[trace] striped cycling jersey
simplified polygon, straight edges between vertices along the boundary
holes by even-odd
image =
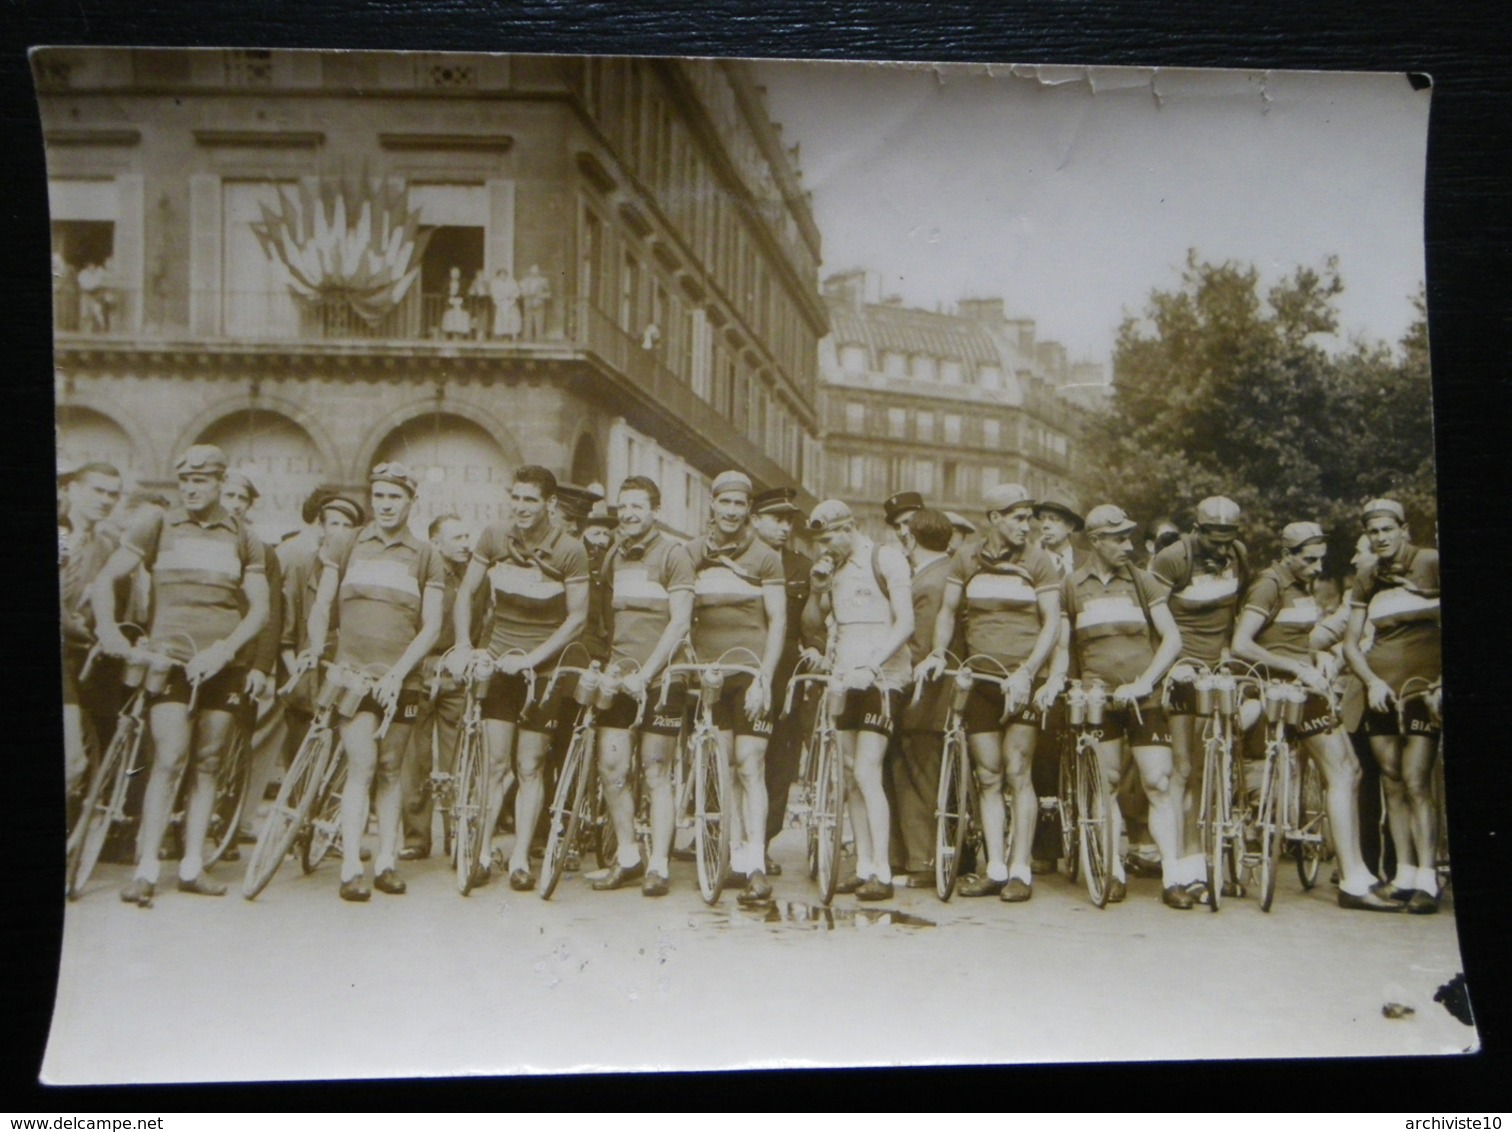
[[[1254,642],[1267,651],[1288,659],[1310,663],[1312,651],[1310,641],[1313,629],[1324,615],[1314,596],[1311,584],[1299,578],[1283,561],[1264,569],[1244,598],[1244,608],[1262,616],[1262,628],[1255,635]]]
[[[1368,656],[1369,668],[1396,692],[1412,677],[1435,682],[1441,675],[1439,596],[1439,553],[1408,545],[1390,562],[1380,561],[1357,577],[1350,592],[1351,608],[1363,608],[1374,631],[1374,644]]]
[[[1210,667],[1217,665],[1232,636],[1240,597],[1242,548],[1231,549],[1215,558],[1205,555],[1194,535],[1183,535],[1178,541],[1160,551],[1151,561],[1150,572],[1169,592],[1169,607],[1182,636],[1182,658],[1194,659]]]
[[[155,640],[191,639],[197,652],[229,636],[243,619],[242,584],[247,574],[264,574],[263,546],[249,528],[216,504],[202,519],[195,519],[181,506],[168,511],[144,507],[123,536],[121,545],[139,555],[150,574],[153,591],[153,614],[149,636]]]
[[[1132,565],[1123,566],[1104,580],[1095,570],[1090,561],[1063,581],[1062,605],[1070,618],[1074,653],[1082,678],[1099,679],[1111,687],[1133,682],[1147,670],[1154,657],[1153,626],[1144,603],[1151,608],[1167,603],[1164,591],[1150,574]]]
[[[420,541],[405,527],[387,536],[372,522],[359,531],[341,534],[319,556],[323,566],[339,571],[337,598],[339,621],[336,649],[336,661],[360,667],[388,668],[397,662],[420,631],[424,590],[445,587],[441,559],[429,543]],[[420,670],[416,665],[406,683],[418,687]]]
[[[964,617],[967,653],[988,655],[1011,668],[1028,660],[1042,627],[1039,603],[1040,595],[1059,591],[1060,579],[1054,560],[1038,546],[1028,545],[1016,553],[993,532],[981,540],[972,540],[957,549],[945,585],[961,589],[960,615]]]
[[[498,656],[514,648],[529,652],[548,640],[567,619],[567,586],[588,581],[589,569],[587,554],[582,541],[554,524],[538,546],[530,547],[521,541],[511,526],[494,523],[486,527],[473,550],[473,557],[485,565],[494,600],[494,617],[489,649]]]
[[[699,661],[714,661],[732,648],[743,648],[755,655],[755,662],[749,657],[732,658],[732,663],[759,663],[765,652],[768,625],[763,591],[772,586],[785,598],[785,580],[781,557],[748,527],[734,544],[714,543],[715,534],[703,537],[689,548],[694,564],[694,614],[691,638],[694,651]]]
[[[670,594],[677,592],[692,592],[694,585],[693,564],[686,547],[654,528],[647,536],[635,541],[621,540],[607,551],[602,571],[609,592],[612,622],[611,649],[613,657],[633,660],[637,665],[644,665],[656,647],[670,620]]]

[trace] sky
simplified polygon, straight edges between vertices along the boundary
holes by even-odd
[[[1345,291],[1337,300],[1343,337],[1396,342],[1415,316],[1411,300],[1423,279],[1422,212],[1429,91],[1415,92],[1404,75],[1259,72],[762,62],[757,70],[786,145],[801,145],[799,160],[823,242],[823,274],[864,266],[879,273],[881,294],[900,294],[907,305],[949,310],[962,297],[1003,296],[1011,316],[1036,319],[1039,338],[1061,340],[1073,359],[1108,363],[1123,315],[1142,313],[1151,290],[1176,288],[1190,247],[1203,259],[1253,262],[1266,283],[1337,254]]]

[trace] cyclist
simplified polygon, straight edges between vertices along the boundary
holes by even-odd
[[[560,716],[555,705],[527,701],[531,686],[524,674],[549,665],[583,630],[589,610],[590,589],[588,559],[581,540],[553,520],[550,509],[559,489],[553,472],[541,466],[525,465],[515,471],[510,491],[513,525],[489,524],[477,539],[452,612],[458,648],[453,653],[454,675],[460,676],[474,644],[471,621],[478,587],[486,575],[493,594],[494,611],[488,649],[497,658],[495,674],[481,705],[490,770],[489,804],[480,851],[479,869],[489,870],[491,834],[497,822],[512,755],[517,785],[515,800],[515,838],[508,866],[510,888],[529,892],[536,880],[529,867],[529,849],[544,801],[543,769]]]
[[[422,697],[400,770],[404,845],[399,854],[399,860],[421,860],[430,857],[434,802],[430,778],[438,758],[447,775],[453,773],[459,729],[466,700],[466,687],[440,671],[440,659],[456,642],[452,617],[457,592],[471,557],[471,532],[455,512],[447,512],[434,517],[428,527],[429,542],[442,563],[443,587],[441,627],[437,641],[422,664],[422,678],[431,691]],[[474,634],[480,632],[487,608],[478,602],[473,618]]]
[[[787,486],[759,492],[752,499],[752,526],[758,538],[781,556],[787,604],[787,615],[782,655],[775,674],[772,696],[773,704],[784,703],[788,684],[798,664],[803,644],[803,613],[809,599],[812,559],[791,547],[793,523],[803,517],[795,502],[797,490]],[[780,865],[771,858],[770,846],[783,829],[791,786],[797,774],[809,715],[805,700],[795,704],[795,710],[775,719],[766,752],[767,822],[765,832],[765,871],[768,876],[780,876]]]
[[[1060,630],[1060,581],[1050,557],[1029,539],[1035,504],[1022,484],[1004,483],[989,488],[985,496],[987,535],[967,542],[954,555],[935,626],[932,653],[919,667],[919,675],[933,679],[941,673],[958,615],[964,620],[965,648],[978,671],[1007,675],[1006,687],[974,682],[964,712],[964,724],[979,790],[982,828],[988,859],[984,875],[965,878],[958,891],[967,898],[1000,895],[1005,902],[1025,902],[1033,896],[1030,851],[1038,814],[1038,801],[1031,776],[1040,716],[1032,697],[1036,680],[1055,646]],[[1006,824],[1004,768],[1015,806],[1010,861],[1003,859]]]
[[[812,591],[820,612],[832,619],[835,629],[833,670],[846,689],[843,709],[835,714],[834,725],[847,772],[846,799],[856,845],[858,877],[865,879],[854,891],[862,901],[886,900],[893,896],[890,844],[892,814],[884,786],[883,762],[910,672],[908,646],[914,627],[910,569],[904,555],[894,547],[880,546],[858,531],[848,505],[832,498],[819,504],[808,520],[808,530],[824,551],[815,570]]]
[[[109,655],[125,657],[133,651],[116,623],[116,584],[142,565],[151,572],[154,608],[148,637],[163,642],[182,634],[195,642],[196,652],[182,667],[171,670],[165,689],[149,698],[149,726],[155,753],[144,797],[134,876],[121,893],[123,901],[150,906],[159,874],[159,851],[172,809],[179,775],[192,750],[193,776],[178,883],[180,892],[220,896],[227,887],[203,874],[202,851],[215,794],[217,772],[244,696],[247,671],[233,662],[242,648],[257,637],[268,616],[269,600],[262,545],[248,527],[225,510],[219,500],[227,461],[220,447],[194,444],[175,463],[181,504],[167,511],[144,507],[136,516],[94,582],[90,596],[101,647]],[[188,711],[192,682],[198,682],[196,717],[191,720]]]
[[[1363,506],[1362,520],[1375,562],[1357,573],[1349,598],[1350,615],[1344,642],[1345,658],[1365,686],[1368,708],[1363,725],[1381,771],[1396,865],[1395,877],[1376,891],[1405,902],[1408,913],[1427,914],[1438,910],[1438,883],[1435,867],[1438,835],[1432,780],[1438,727],[1421,696],[1407,702],[1400,724],[1393,701],[1408,681],[1420,682],[1424,688],[1441,680],[1438,552],[1411,544],[1402,506],[1393,499],[1375,499]],[[1360,647],[1367,620],[1374,630],[1374,642],[1368,655]]]
[[[1112,690],[1113,705],[1105,717],[1096,751],[1108,791],[1116,791],[1121,777],[1123,740],[1127,737],[1149,805],[1148,826],[1162,857],[1162,900],[1171,909],[1191,909],[1195,899],[1181,883],[1176,865],[1180,846],[1180,816],[1171,790],[1172,758],[1169,725],[1155,688],[1180,653],[1182,642],[1163,589],[1147,572],[1132,564],[1134,523],[1118,506],[1104,503],[1092,509],[1085,521],[1092,552],[1087,562],[1064,580],[1062,593],[1067,631],[1058,647],[1045,695],[1058,695],[1073,657],[1082,677],[1100,680]],[[1114,854],[1108,901],[1117,903],[1126,897],[1126,873],[1121,856]],[[1117,845],[1123,817],[1117,804],[1108,807]]]
[[[935,809],[943,746],[943,728],[949,698],[944,682],[934,681],[924,687],[917,701],[904,706],[900,719],[902,756],[894,765],[893,784],[899,812],[896,824],[902,844],[907,888],[928,887],[935,882],[932,874],[936,827]],[[914,547],[910,556],[913,629],[909,642],[910,664],[914,669],[929,655],[951,565],[951,557],[947,552],[953,530],[944,512],[927,507],[914,512],[908,523]]]
[[[88,463],[59,476],[64,498],[62,556],[60,564],[60,606],[62,622],[62,665],[65,772],[68,791],[73,792],[88,768],[85,738],[87,713],[97,739],[108,726],[109,705],[79,687],[79,677],[94,637],[88,606],[91,585],[116,548],[117,540],[104,524],[121,498],[122,479],[118,469],[106,463]]]
[[[1034,516],[1039,525],[1039,543],[1054,564],[1061,579],[1066,578],[1085,562],[1086,554],[1072,541],[1072,536],[1085,528],[1079,501],[1069,492],[1052,486],[1036,504]],[[1033,783],[1038,797],[1055,796],[1058,792],[1062,753],[1071,741],[1066,702],[1057,696],[1043,709],[1040,732],[1033,759]],[[1030,872],[1036,875],[1054,873],[1062,848],[1061,824],[1057,814],[1041,810],[1031,851]]]
[[[419,665],[439,637],[445,578],[439,554],[409,530],[408,521],[418,490],[418,479],[406,464],[390,461],[377,464],[369,474],[372,521],[359,531],[338,535],[321,553],[321,574],[309,621],[309,644],[303,667],[313,665],[324,652],[333,608],[337,611],[335,662],[359,669],[382,667],[386,670],[352,716],[339,724],[347,761],[347,776],[341,802],[342,855],[340,897],[357,903],[371,898],[360,850],[372,796],[378,827],[373,886],[385,894],[402,895],[408,887],[397,872],[401,814],[400,769],[421,694]],[[379,720],[389,715],[388,733],[378,739]]]
[[[685,683],[671,686],[662,703],[657,677],[688,633],[692,617],[694,574],[687,548],[659,530],[656,522],[662,499],[658,485],[646,476],[629,476],[620,485],[618,500],[619,537],[606,554],[601,573],[610,596],[611,659],[633,661],[610,708],[598,716],[597,739],[598,764],[606,805],[617,836],[618,858],[606,876],[593,882],[594,890],[614,890],[643,877],[642,894],[652,898],[668,893],[669,859],[675,819],[671,772],[687,700]],[[651,845],[649,861],[641,862],[634,830],[635,800],[629,787],[632,752],[631,728],[639,710],[638,695],[649,698],[638,729],[640,756],[650,803]]]
[[[694,654],[702,664],[715,662],[732,650],[743,650],[732,662],[750,664],[751,654],[759,659],[760,678],[734,673],[727,679],[714,712],[722,756],[734,765],[731,873],[746,876],[746,887],[737,899],[747,904],[769,900],[772,890],[765,877],[765,841],[768,803],[765,781],[765,752],[771,733],[772,686],[785,641],[787,613],[785,579],[780,555],[757,537],[749,519],[753,489],[751,479],[739,471],[724,471],[711,484],[712,523],[707,533],[690,547],[695,569],[694,608],[691,642]]]
[[[1312,648],[1325,642],[1314,634],[1323,615],[1312,590],[1326,558],[1326,536],[1317,522],[1291,522],[1281,532],[1282,559],[1260,573],[1248,590],[1233,633],[1232,652],[1238,659],[1263,666],[1270,677],[1295,677],[1308,691],[1298,732],[1303,753],[1317,761],[1325,782],[1328,819],[1341,870],[1338,904],[1343,908],[1396,913],[1405,906],[1371,890],[1375,880],[1361,854],[1357,806],[1359,765],[1330,705],[1328,677],[1312,663]]]
[[[1181,634],[1182,650],[1172,674],[1169,709],[1173,755],[1172,793],[1177,798],[1182,824],[1182,856],[1177,862],[1178,878],[1201,904],[1208,900],[1205,861],[1202,854],[1196,800],[1201,794],[1203,765],[1193,682],[1196,671],[1188,661],[1214,671],[1224,662],[1236,619],[1240,596],[1248,590],[1248,556],[1244,544],[1238,540],[1240,507],[1225,496],[1212,496],[1197,504],[1195,533],[1184,534],[1155,554],[1149,571],[1166,588],[1170,610]],[[1238,895],[1232,888],[1223,895]]]

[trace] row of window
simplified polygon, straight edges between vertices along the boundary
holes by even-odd
[[[713,165],[645,60],[585,59],[581,79],[584,103],[620,150],[620,156],[652,194],[660,208],[718,288],[798,387],[810,395],[816,337],[767,261],[753,226],[764,222],[751,214],[715,173]],[[814,279],[818,267],[806,249],[782,241],[800,279]],[[722,139],[727,147],[752,146],[748,136],[740,132]]]
[[[964,444],[994,449],[1027,447],[1064,458],[1068,458],[1069,442],[1066,436],[1035,421],[1025,420],[1022,440],[1017,434],[1016,421],[1005,422],[998,417],[892,405],[884,407],[859,400],[847,400],[843,409],[843,430],[849,434],[867,436],[884,435],[889,438],[924,443]],[[842,426],[842,421],[831,419],[832,426]]]
[[[898,491],[911,490],[920,492],[927,500],[942,506],[972,508],[984,492],[1002,482],[1017,482],[1026,487],[1036,499],[1059,482],[1024,461],[981,463],[920,457],[855,454],[830,456],[828,477],[831,494],[879,501]]]
[[[956,385],[971,384],[995,391],[1005,389],[1004,372],[1000,366],[993,364],[978,364],[954,358],[940,358],[925,354],[908,354],[893,350],[884,350],[875,364],[868,346],[856,343],[844,343],[838,349],[839,366],[846,372],[856,374],[879,373],[887,377]],[[1007,384],[1011,388],[1013,384],[1011,379]]]

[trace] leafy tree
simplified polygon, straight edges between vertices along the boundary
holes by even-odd
[[[1278,529],[1294,519],[1316,519],[1330,532],[1331,570],[1344,571],[1358,530],[1358,505],[1372,495],[1390,494],[1404,502],[1419,538],[1430,540],[1436,515],[1425,316],[1420,318],[1397,349],[1356,342],[1349,350],[1329,352],[1319,340],[1339,328],[1334,301],[1344,286],[1333,257],[1320,269],[1301,267],[1263,293],[1253,265],[1202,262],[1191,252],[1177,290],[1152,292],[1143,316],[1124,319],[1113,355],[1117,386],[1109,409],[1088,426],[1097,498],[1114,500],[1141,521],[1175,510],[1179,522],[1189,521],[1196,502],[1212,493],[1231,496],[1244,511],[1244,535],[1259,562],[1274,554]]]

